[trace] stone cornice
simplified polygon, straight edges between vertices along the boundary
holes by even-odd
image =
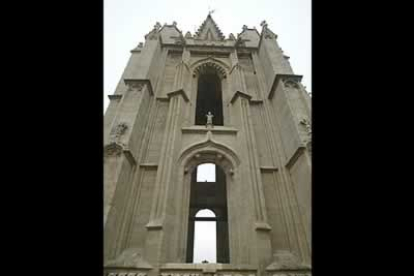
[[[123,95],[121,94],[114,94],[112,95],[108,95],[108,97],[111,101],[114,100],[119,100],[121,99]]]
[[[186,102],[189,102],[189,99],[186,93],[183,89],[180,89],[175,91],[169,92],[167,94],[168,98],[170,99],[170,98],[175,96],[178,95],[182,95],[182,96]]]
[[[269,224],[265,222],[256,222],[255,225],[255,230],[258,231],[271,231],[271,228]]]
[[[231,105],[232,104],[237,100],[237,98],[241,97],[246,99],[250,101],[252,97],[253,96],[251,96],[246,93],[240,91],[236,91],[234,95],[232,97],[230,101]]]
[[[281,80],[292,80],[296,82],[300,82],[303,76],[302,75],[284,74],[276,74],[271,88],[268,94],[268,99],[272,99],[275,91],[278,84]]]
[[[265,166],[261,166],[260,169],[262,172],[277,172],[278,170],[278,168],[277,167]]]
[[[238,131],[238,129],[232,127],[220,126],[215,126],[212,128],[207,128],[204,126],[200,126],[196,125],[198,126],[184,127],[181,128],[182,133],[204,133],[210,131],[214,133],[226,133],[235,135]]]
[[[122,152],[133,167],[135,165],[137,164],[135,156],[133,154],[129,148],[127,148],[124,144],[112,142],[111,143],[104,146],[104,157],[119,156]]]
[[[142,83],[147,84],[148,88],[148,90],[151,96],[154,95],[152,85],[150,80],[148,79],[124,79],[124,83],[128,86],[129,85],[133,85]]]
[[[306,148],[306,147],[302,145],[300,146],[299,146],[295,152],[288,161],[285,166],[286,166],[287,169],[290,169],[301,155],[305,152]]]

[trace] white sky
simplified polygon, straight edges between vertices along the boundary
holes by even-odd
[[[156,22],[172,24],[173,20],[177,22],[177,26],[184,34],[189,30],[193,35],[207,16],[209,8],[216,11],[211,15],[227,39],[230,32],[237,36],[242,30],[242,26],[246,25],[250,28],[256,27],[260,33],[261,29],[260,22],[266,20],[270,29],[278,35],[278,42],[285,55],[290,56],[290,62],[295,73],[303,76],[302,82],[307,88],[308,92],[312,92],[311,79],[311,0],[251,0],[247,1],[237,0],[146,0],[104,0],[104,112],[109,102],[107,95],[113,94],[130,56],[130,50],[136,47],[139,42],[145,42],[144,36],[153,29]]]
[[[242,26],[246,25],[250,28],[256,27],[259,32],[261,31],[260,23],[265,19],[269,28],[279,36],[277,40],[285,55],[290,56],[290,60],[294,73],[303,76],[302,82],[307,88],[307,92],[312,92],[311,73],[311,0],[251,0],[247,1],[237,0],[150,0],[104,0],[104,110],[105,112],[109,102],[108,95],[113,94],[129,59],[131,50],[141,42],[145,42],[144,36],[153,29],[156,22],[171,24],[176,20],[178,28],[185,34],[189,30],[193,35],[207,16],[209,9],[215,10],[212,16],[226,38],[232,32],[235,36],[242,31]],[[215,244],[215,227],[215,222],[198,222],[202,224],[195,228],[195,245],[199,244],[201,249],[196,251],[194,256],[196,262],[206,259],[213,263],[216,257],[212,255],[211,245]],[[212,173],[207,173],[207,178],[211,177]]]

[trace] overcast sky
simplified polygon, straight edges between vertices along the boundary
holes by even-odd
[[[136,47],[139,42],[145,42],[144,36],[153,29],[156,22],[171,24],[176,20],[178,28],[185,34],[189,30],[193,35],[207,16],[209,9],[214,10],[212,16],[227,39],[230,32],[237,36],[242,30],[242,26],[246,25],[250,28],[256,27],[260,33],[262,20],[266,20],[270,29],[278,35],[278,42],[285,55],[290,56],[290,61],[295,74],[303,75],[303,83],[307,88],[308,92],[312,92],[311,81],[311,0],[252,0],[248,1],[238,0],[144,0],[104,0],[104,112],[109,102],[107,96],[114,93],[117,84],[130,57],[130,50]]]
[[[285,55],[290,56],[290,60],[294,73],[303,76],[302,82],[307,88],[307,92],[312,92],[311,75],[311,0],[252,0],[248,1],[236,0],[144,0],[104,0],[104,112],[109,104],[108,95],[113,94],[129,59],[131,50],[141,42],[145,42],[144,36],[153,29],[156,22],[171,24],[176,20],[178,28],[185,34],[188,30],[193,34],[207,17],[209,10],[214,10],[212,16],[226,38],[232,32],[235,36],[242,31],[242,26],[246,25],[250,28],[256,27],[260,33],[261,29],[260,23],[265,19],[268,24],[268,28],[278,35],[278,42]],[[196,228],[203,228],[204,232],[199,233],[196,229],[196,239],[200,238],[205,241],[194,241],[200,248],[201,252],[196,252],[195,256],[198,262],[204,259],[211,260],[211,247],[216,237],[206,236],[214,230],[214,223],[207,223]]]

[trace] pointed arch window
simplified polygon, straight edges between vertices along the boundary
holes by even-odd
[[[199,75],[197,85],[197,91],[196,112],[195,125],[206,125],[206,114],[210,111],[213,115],[213,124],[220,126],[224,125],[223,113],[222,94],[222,86],[221,79],[218,74],[215,68],[211,66],[207,66]]]

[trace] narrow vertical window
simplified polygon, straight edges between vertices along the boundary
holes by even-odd
[[[207,209],[203,209],[198,212],[195,217],[194,242],[194,256],[193,263],[201,263],[205,261],[212,263],[216,263],[216,240],[217,235],[216,230],[216,216],[211,210]]]
[[[221,168],[212,163],[205,163],[197,166],[191,174],[190,208],[189,217],[187,243],[187,254],[186,261],[189,263],[201,263],[205,261],[212,263],[229,263],[229,236],[228,229],[226,175]]]
[[[213,124],[222,126],[223,124],[222,90],[221,85],[221,79],[213,69],[209,69],[211,70],[207,70],[200,75],[198,79],[197,99],[196,108],[196,112],[195,125],[206,125],[206,115],[209,111],[213,114]]]

